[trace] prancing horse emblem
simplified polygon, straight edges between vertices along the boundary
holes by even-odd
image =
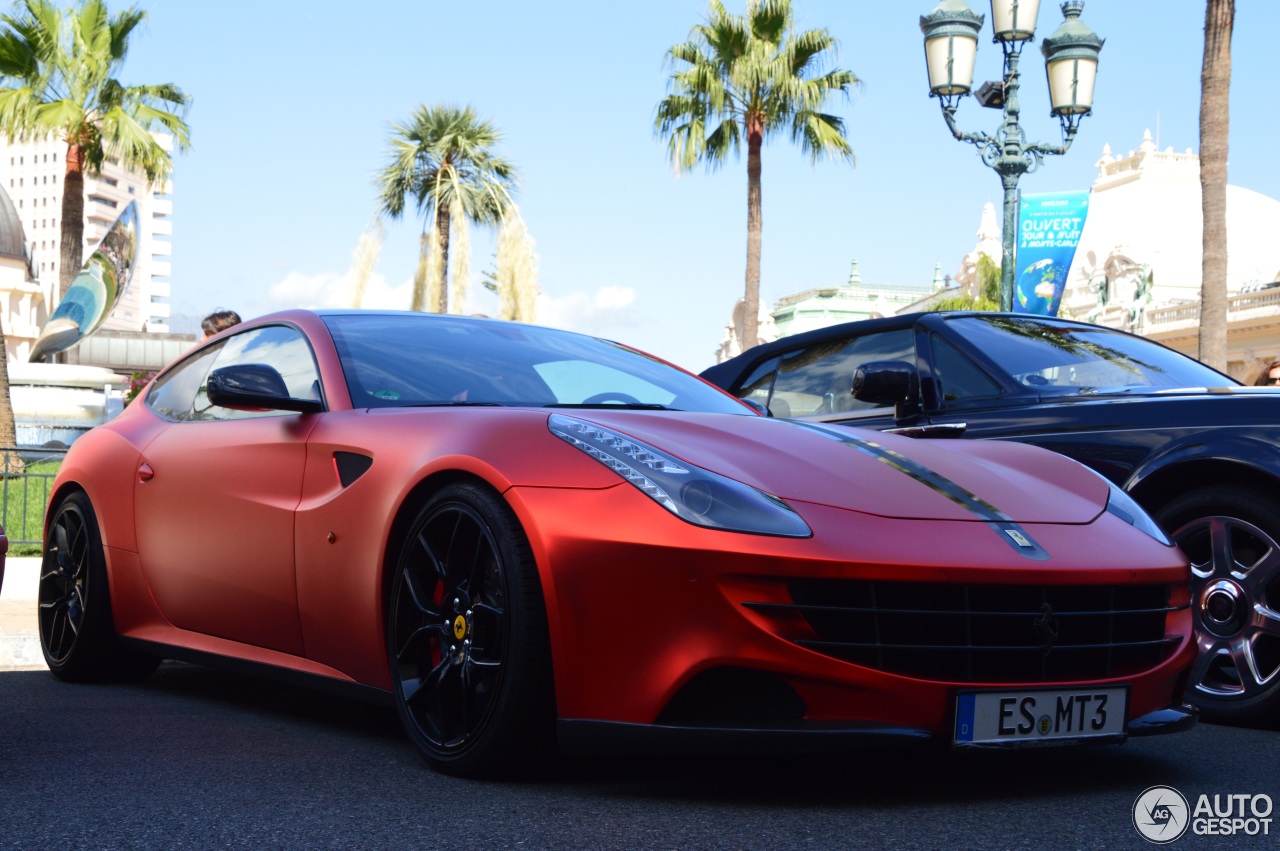
[[[1019,547],[1026,548],[1033,548],[1034,544],[1020,531],[1015,529],[1004,529],[1004,531]]]
[[[1046,602],[1041,605],[1039,614],[1032,623],[1032,629],[1041,642],[1042,650],[1047,654],[1053,647],[1059,635],[1060,629],[1059,622],[1055,615],[1052,606]]]

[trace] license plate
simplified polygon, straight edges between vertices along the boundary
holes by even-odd
[[[1027,690],[1000,692],[962,692],[957,697],[955,740],[956,745],[1001,744],[1032,744],[1056,740],[1089,738],[1123,735],[1125,731],[1127,687],[1108,687],[1089,689]]]

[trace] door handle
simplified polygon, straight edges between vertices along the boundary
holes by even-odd
[[[148,463],[144,463],[139,466],[137,474],[139,483],[144,483],[152,479],[155,474],[153,469]]]

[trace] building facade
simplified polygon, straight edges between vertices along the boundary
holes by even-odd
[[[1143,334],[1195,358],[1198,354],[1202,260],[1202,216],[1198,156],[1191,151],[1158,150],[1148,131],[1137,149],[1116,157],[1107,146],[1097,164],[1098,174],[1090,194],[1089,211],[1067,280],[1060,315]],[[1280,358],[1280,243],[1274,235],[1280,231],[1280,202],[1242,187],[1227,186],[1228,309],[1228,373],[1247,383],[1262,366]]]
[[[103,326],[104,330],[168,332],[172,222],[171,184],[167,180],[149,188],[144,174],[124,169],[115,161],[107,161],[98,177],[85,176],[85,254],[86,258],[130,201],[137,201],[139,213],[139,248],[132,282]],[[38,320],[41,325],[57,304],[60,254],[61,220],[66,144],[53,137],[0,144],[0,186],[7,191],[24,232],[40,304]],[[18,336],[19,318],[11,305],[4,318],[7,337]],[[156,139],[168,150],[172,150],[173,137],[157,134]],[[18,359],[11,345],[9,359]]]

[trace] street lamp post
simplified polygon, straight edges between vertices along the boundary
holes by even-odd
[[[934,10],[920,18],[930,83],[930,96],[939,98],[944,118],[955,139],[976,145],[984,163],[999,173],[1004,191],[1004,216],[1000,294],[1002,311],[1012,311],[1015,268],[1018,186],[1021,175],[1038,170],[1045,156],[1066,154],[1077,131],[1080,119],[1091,111],[1098,56],[1104,42],[1080,20],[1084,0],[1069,0],[1060,5],[1065,21],[1042,44],[1051,101],[1051,114],[1059,119],[1062,129],[1062,144],[1028,143],[1019,122],[1019,60],[1024,44],[1033,39],[1040,0],[990,0],[994,41],[1001,45],[1004,56],[1004,74],[1001,83],[985,83],[977,93],[981,105],[1003,109],[1003,122],[995,134],[961,132],[954,116],[962,97],[971,93],[978,38],[985,19],[962,0],[942,0]]]

